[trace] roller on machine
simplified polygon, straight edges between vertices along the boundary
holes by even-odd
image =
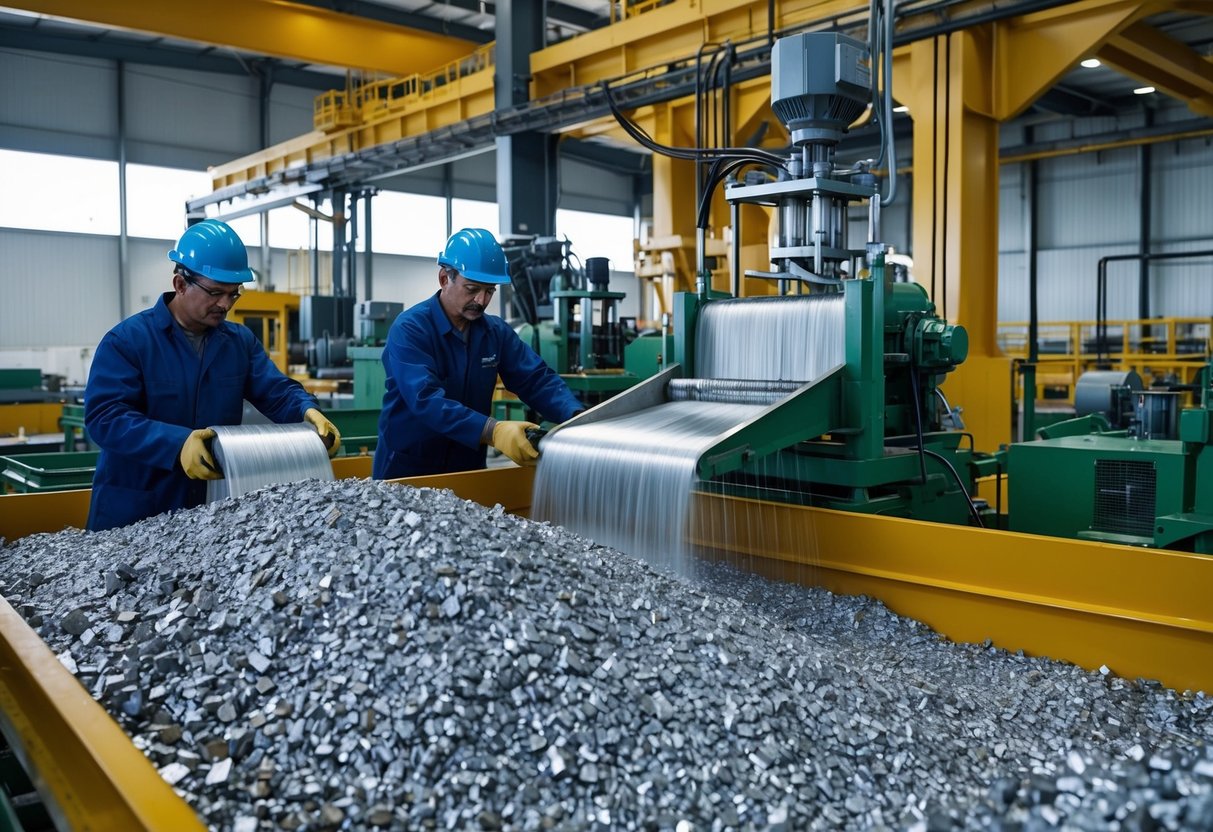
[[[780,294],[740,299],[740,232],[732,234],[733,294],[713,291],[704,271],[694,293],[678,293],[674,303],[674,363],[656,376],[573,420],[558,430],[623,416],[671,401],[762,405],[764,409],[727,431],[697,458],[696,475],[706,489],[757,497],[776,493],[810,505],[958,523],[977,522],[978,511],[968,496],[973,484],[974,456],[959,431],[943,429],[949,412],[941,406],[940,383],[968,354],[966,330],[942,320],[919,284],[894,282],[879,235],[879,190],[867,164],[839,167],[834,151],[848,124],[861,114],[871,95],[868,48],[862,42],[834,33],[808,33],[777,40],[772,50],[772,108],[787,126],[794,143],[778,177],[751,174],[724,189],[736,224],[742,203],[772,207],[778,223],[770,270],[747,272],[746,277],[770,280]],[[848,242],[848,206],[862,200],[869,203],[867,239],[858,247]]]

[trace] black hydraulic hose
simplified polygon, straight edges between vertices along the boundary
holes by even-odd
[[[732,144],[731,92],[733,64],[735,60],[735,47],[730,43],[726,43],[726,55],[722,63],[724,77],[721,85],[722,105],[722,133],[726,144]]]
[[[897,166],[891,89],[892,83],[892,46],[896,0],[884,0],[887,4],[884,14],[885,33],[882,45],[883,101],[882,137],[887,141],[887,150],[888,192],[881,199],[881,207],[887,207],[895,200],[897,189]]]
[[[641,128],[629,120],[622,112],[615,101],[608,85],[605,82],[602,86],[604,97],[613,116],[629,136],[651,151],[674,158],[692,161],[721,159],[749,159],[761,164],[772,165],[786,170],[786,161],[782,156],[755,148],[740,148],[730,147],[707,150],[663,145],[655,141]]]
[[[937,452],[925,449],[924,453],[928,456],[940,461],[949,471],[958,487],[964,496],[971,515],[978,527],[984,528],[984,524],[981,519],[980,514],[961,478],[955,468],[947,458]]]
[[[759,162],[749,159],[737,159],[729,160],[721,159],[714,162],[710,171],[707,186],[701,198],[697,211],[696,228],[707,229],[710,214],[712,194],[724,179],[730,174],[742,167],[749,164],[772,166],[764,162]]]
[[[942,224],[945,240],[949,230],[949,198],[951,134],[951,34],[944,36],[945,53],[944,72],[947,80],[944,99],[944,130],[945,139],[943,143],[943,177],[936,177],[942,184]],[[946,319],[948,315],[948,265],[947,248],[945,244],[943,253],[941,282],[942,300],[940,311],[941,316]]]

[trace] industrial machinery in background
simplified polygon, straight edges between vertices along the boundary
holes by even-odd
[[[649,381],[570,421],[569,426],[612,418],[669,401],[688,400],[769,405],[757,415],[722,435],[698,457],[699,489],[769,500],[978,526],[992,511],[970,498],[976,478],[995,462],[963,445],[966,434],[943,428],[947,409],[941,405],[940,383],[968,355],[966,330],[942,320],[918,283],[896,283],[879,236],[880,193],[869,163],[838,167],[834,153],[843,133],[873,98],[886,127],[891,121],[889,102],[872,93],[870,51],[858,40],[834,33],[805,33],[777,40],[772,51],[772,109],[786,124],[794,145],[786,157],[747,147],[704,152],[712,165],[700,210],[700,238],[704,236],[712,191],[745,164],[761,168],[727,185],[724,196],[733,209],[732,294],[712,290],[708,271],[701,268],[696,292],[674,296],[674,365]],[[768,271],[747,272],[746,277],[776,281],[780,295],[741,299],[739,205],[772,206],[777,224]],[[832,365],[813,379],[782,374],[783,366],[796,367],[800,357],[770,355],[782,345],[830,355]],[[859,248],[847,240],[847,205],[866,200],[869,206],[869,235]],[[814,318],[822,329],[812,347],[794,337],[802,319],[795,310],[822,311],[833,310]],[[717,356],[749,353],[754,360],[721,363]],[[631,134],[637,130],[612,103],[612,111]]]
[[[404,310],[404,303],[368,300],[357,304],[355,314],[356,345],[349,347],[348,353],[353,365],[353,383],[354,409],[377,409],[381,407],[385,388],[386,374],[382,361],[382,353],[390,329],[397,316]]]
[[[1140,377],[1134,372],[1098,371],[1083,374],[1076,386],[1075,401],[1078,417],[1037,430],[1038,440],[1013,444],[1006,452],[1011,510],[1009,526],[1013,531],[1213,554],[1213,405],[1213,361],[1196,377],[1196,407],[1180,410],[1181,395],[1191,391],[1172,389],[1143,389]]]
[[[351,381],[354,374],[353,365],[348,350],[354,343],[354,311],[355,299],[349,296],[312,295],[301,298],[300,317],[300,338],[305,346],[308,372],[313,379]]]
[[[635,319],[621,317],[618,306],[626,294],[609,290],[610,272],[608,259],[591,257],[582,262],[572,250],[571,242],[553,237],[509,238],[503,243],[512,284],[505,314],[520,335],[586,404],[592,405],[632,386],[659,371],[662,358],[662,341],[658,333],[638,333]]]

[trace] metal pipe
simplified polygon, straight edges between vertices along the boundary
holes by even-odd
[[[1038,239],[1038,199],[1039,171],[1037,162],[1028,162],[1026,172],[1027,222],[1025,223],[1029,297],[1028,358],[1021,366],[1024,392],[1023,415],[1020,440],[1030,439],[1034,435],[1036,392],[1036,366],[1038,359],[1038,334],[1039,330],[1038,311],[1039,246]],[[1028,126],[1029,137],[1033,128]]]
[[[350,192],[349,199],[350,210],[349,217],[349,228],[348,241],[346,245],[346,260],[348,264],[348,285],[349,295],[357,303],[357,264],[356,247],[358,236],[358,204],[362,191]]]
[[[118,282],[119,317],[121,321],[126,318],[128,309],[127,297],[129,286],[129,245],[127,209],[126,164],[125,73],[125,62],[120,60],[116,62],[116,77],[117,93],[116,97],[118,160],[119,199]]]
[[[373,245],[372,234],[373,230],[372,211],[372,203],[375,191],[371,189],[364,192],[364,214],[365,236],[364,269],[365,297],[368,301],[373,298]]]
[[[1142,144],[1138,150],[1140,174],[1139,189],[1139,253],[1148,254],[1151,247],[1152,157],[1150,145]],[[1150,317],[1150,267],[1148,261],[1142,260],[1139,266],[1138,319],[1145,320]],[[1152,126],[1153,118],[1153,110],[1146,108],[1144,114],[1146,127]]]
[[[312,282],[312,296],[320,296],[319,255],[319,230],[318,221],[315,215],[309,215],[309,226],[311,250],[310,255],[310,263]],[[318,212],[320,199],[313,196],[313,208]]]
[[[1097,359],[1102,360],[1108,357],[1107,344],[1107,264],[1114,262],[1144,260],[1153,261],[1158,260],[1191,259],[1203,257],[1213,257],[1213,249],[1196,251],[1141,254],[1109,255],[1099,259],[1097,267],[1097,319],[1096,323],[1097,343]]]
[[[730,286],[733,297],[741,297],[741,266],[740,262],[741,250],[741,221],[740,202],[730,202],[730,220],[732,231],[730,259]]]

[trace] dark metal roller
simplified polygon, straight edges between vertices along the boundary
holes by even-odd
[[[672,379],[667,386],[667,395],[670,401],[696,401],[735,404],[769,405],[787,397],[801,387],[806,382],[792,381],[766,381],[739,379]]]

